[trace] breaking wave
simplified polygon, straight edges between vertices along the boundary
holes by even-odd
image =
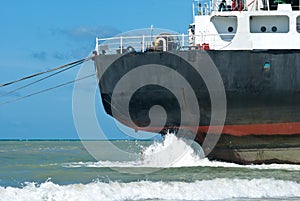
[[[300,198],[300,184],[295,182],[270,179],[254,179],[250,180],[242,179],[228,179],[224,178],[222,179],[196,181],[192,183],[178,182],[158,182],[144,181],[128,183],[111,182],[107,183],[97,182],[86,184],[59,185],[49,181],[38,185],[34,183],[28,183],[22,188],[5,187],[0,187],[0,200],[21,200],[28,201],[55,200],[79,200],[77,201],[86,200],[110,200],[114,201],[129,200],[218,200],[235,199],[242,200],[275,198],[279,199],[296,198]]]

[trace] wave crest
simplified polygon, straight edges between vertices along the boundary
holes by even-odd
[[[1,187],[0,192],[1,196],[0,200],[22,200],[26,201],[55,200],[105,200],[109,201],[134,200],[145,200],[149,199],[166,200],[219,200],[239,198],[251,198],[255,199],[264,198],[300,198],[300,184],[296,182],[270,179],[255,179],[251,180],[241,179],[228,179],[224,178],[222,179],[196,181],[192,183],[180,182],[158,182],[144,181],[128,183],[111,182],[109,183],[97,182],[86,184],[75,184],[62,186],[49,181],[38,185],[34,183],[28,183],[24,188],[17,188],[9,187],[5,188]]]

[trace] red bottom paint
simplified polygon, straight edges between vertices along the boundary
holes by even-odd
[[[222,128],[222,134],[226,134],[236,136],[258,135],[293,135],[300,134],[300,122],[292,122],[288,123],[284,123],[264,124],[258,124],[238,125],[234,125],[214,126],[199,126],[198,129],[194,127],[184,127],[186,126],[181,127],[181,128],[193,131],[198,131],[198,133],[207,133],[209,128],[210,128],[210,133],[214,133],[214,131],[218,131]],[[142,130],[150,132],[158,132],[162,129],[157,127],[153,127],[149,128],[149,126],[147,129],[143,128],[134,128],[137,130]]]
[[[300,122],[293,122],[289,123],[285,123],[267,124],[263,124],[233,125],[225,125],[223,128],[222,133],[231,135],[235,136],[256,135],[289,135],[300,134]],[[207,132],[209,127],[207,126],[200,126],[198,131],[203,132]],[[214,127],[211,127],[212,131],[214,130]]]

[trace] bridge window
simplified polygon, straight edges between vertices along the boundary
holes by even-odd
[[[231,41],[234,37],[237,30],[237,17],[235,16],[213,16],[211,20],[215,27],[222,40],[227,41]]]
[[[288,33],[289,31],[289,17],[287,16],[277,16],[273,15],[275,16],[251,16],[250,19],[250,32],[253,33]],[[300,19],[298,16],[299,20],[299,24],[300,23]]]

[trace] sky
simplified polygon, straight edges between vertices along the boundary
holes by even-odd
[[[152,25],[156,28],[167,29],[186,34],[188,25],[192,22],[192,0],[113,0],[87,0],[83,1],[47,0],[42,1],[38,0],[16,0],[14,1],[0,1],[0,8],[0,37],[0,84],[15,80],[28,75],[42,71],[84,58],[93,51],[96,37],[111,37],[121,33],[137,29],[148,28]],[[80,66],[52,78],[9,95],[4,94],[29,82],[23,82],[7,87],[0,87],[0,139],[75,139],[79,138],[73,119],[72,110],[72,98],[73,84],[8,104],[1,104],[7,101],[14,100],[28,94],[75,79]],[[124,138],[124,134],[113,126],[113,122],[102,109],[98,90],[96,98],[98,120],[104,123],[108,139],[115,139]]]

